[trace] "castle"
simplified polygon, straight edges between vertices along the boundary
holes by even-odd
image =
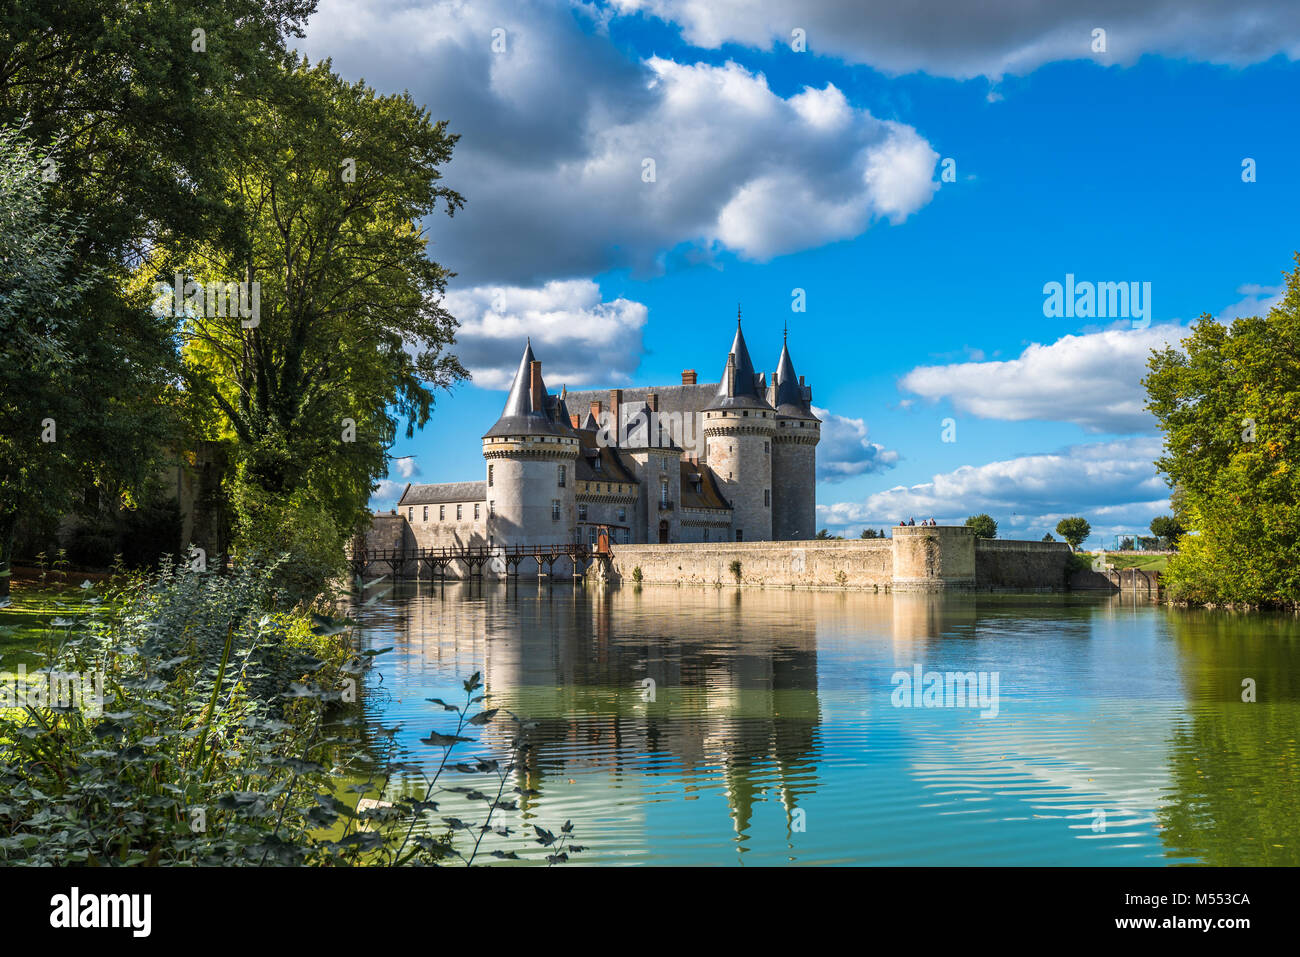
[[[499,420],[483,435],[484,480],[406,486],[394,515],[377,516],[370,540],[379,547],[542,545],[576,542],[596,543],[601,526],[609,530],[612,542],[625,544],[763,541],[811,539],[815,531],[816,450],[821,423],[811,410],[811,389],[797,376],[786,343],[770,382],[753,368],[739,318],[720,383],[697,383],[695,370],[684,370],[680,385],[549,394],[530,343],[526,346]]]

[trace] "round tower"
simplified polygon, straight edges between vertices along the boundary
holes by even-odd
[[[777,540],[812,539],[816,530],[816,447],[820,439],[820,420],[811,412],[811,390],[795,373],[788,349],[788,342],[784,342],[773,384],[776,424],[772,450],[773,538]]]
[[[707,461],[722,494],[732,506],[732,539],[738,541],[764,541],[773,539],[772,449],[777,413],[763,396],[742,333],[738,316],[737,329],[718,392],[703,414]]]
[[[562,398],[549,397],[541,374],[541,363],[535,360],[530,342],[522,358],[500,419],[482,438],[486,470],[487,532],[493,545],[548,545],[573,541],[576,533],[575,462],[579,452],[579,438],[572,427]]]

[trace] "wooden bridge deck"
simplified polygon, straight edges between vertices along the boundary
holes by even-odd
[[[513,545],[497,546],[477,545],[376,549],[363,547],[352,553],[351,564],[357,574],[375,564],[385,564],[394,578],[411,577],[422,578],[427,567],[429,577],[445,578],[447,567],[454,562],[460,562],[469,574],[481,577],[483,566],[493,559],[501,558],[505,563],[507,575],[518,576],[520,563],[530,558],[536,561],[539,578],[545,565],[548,575],[552,573],[555,562],[568,557],[577,575],[583,565],[589,566],[597,557],[609,552],[581,543],[559,543],[550,545],[528,546]]]

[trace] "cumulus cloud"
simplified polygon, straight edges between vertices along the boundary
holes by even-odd
[[[336,69],[388,90],[406,89],[461,136],[445,180],[467,196],[467,207],[453,219],[430,218],[431,255],[473,286],[499,282],[531,287],[552,279],[590,276],[615,267],[651,273],[679,246],[695,255],[728,251],[755,262],[859,235],[877,221],[900,222],[932,199],[937,154],[915,129],[854,107],[833,84],[783,97],[771,91],[764,76],[737,65],[683,64],[659,57],[630,62],[598,27],[582,23],[588,8],[535,0],[467,4],[434,0],[325,0],[309,26],[305,49],[310,56],[333,55]],[[493,52],[493,30],[502,30],[503,52]]]
[[[1224,308],[1216,317],[1221,322],[1228,323],[1238,318],[1254,316],[1265,316],[1281,302],[1286,290],[1285,283],[1270,287],[1256,284],[1244,284],[1236,290],[1242,299]]]
[[[1012,421],[1037,420],[1073,422],[1090,431],[1120,433],[1151,431],[1156,423],[1145,407],[1145,392],[1141,384],[1151,350],[1177,344],[1188,333],[1184,327],[1168,324],[1141,329],[1117,328],[1085,334],[1067,335],[1049,344],[1030,344],[1016,359],[916,367],[901,379],[900,388],[932,400],[948,398],[957,410],[984,418]]]
[[[377,484],[371,495],[370,504],[371,509],[376,511],[387,510],[395,507],[408,482],[404,480],[398,481],[387,479],[381,479]]]
[[[1053,531],[1061,518],[1081,514],[1094,526],[1094,536],[1144,530],[1154,516],[1168,512],[1168,488],[1152,464],[1161,451],[1160,439],[1144,436],[1109,442],[1081,444],[1053,453],[1031,455],[974,466],[964,466],[917,485],[897,487],[870,495],[864,502],[840,502],[817,506],[818,524],[838,531],[893,525],[901,519],[934,517],[943,524],[962,524],[968,515],[989,512],[999,523],[999,536],[1040,538],[1045,531]]]
[[[444,304],[460,321],[456,351],[479,387],[507,389],[517,368],[527,339],[531,337],[534,354],[543,364],[543,374],[553,392],[562,384],[573,386],[600,382],[627,383],[644,354],[643,329],[648,313],[646,305],[622,298],[604,302],[598,284],[587,279],[548,282],[542,287],[484,286],[449,293]]]
[[[860,475],[882,472],[895,467],[900,454],[868,439],[868,426],[863,419],[842,416],[814,406],[813,413],[822,420],[821,437],[817,451],[817,479],[826,482],[835,482]]]
[[[1300,7],[1263,0],[1024,0],[1013,3],[972,3],[967,0],[913,0],[907,3],[863,3],[859,0],[612,0],[613,9],[623,14],[644,13],[678,25],[684,38],[696,47],[717,48],[726,42],[764,49],[791,42],[793,28],[805,30],[807,50],[897,74],[919,71],[959,79],[1027,74],[1046,62],[1091,58],[1103,64],[1129,64],[1145,53],[1234,65],[1258,63],[1280,53],[1292,59],[1300,58]],[[1105,52],[1094,52],[1094,29],[1105,30]]]

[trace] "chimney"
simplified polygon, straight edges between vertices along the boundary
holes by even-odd
[[[651,392],[648,393],[646,398],[647,404],[652,412],[658,413],[659,409],[658,402],[658,397],[657,393]]]
[[[615,442],[619,441],[619,436],[622,431],[622,424],[620,416],[621,411],[622,389],[610,390],[609,397],[611,424],[611,431],[614,437]]]
[[[802,374],[799,377],[799,382],[800,386],[804,386],[805,384],[805,378]]]
[[[531,410],[535,413],[545,413],[546,407],[546,400],[541,373],[542,362],[533,360],[530,364],[530,398]]]
[[[681,385],[693,385],[697,384],[697,375],[696,370],[693,369],[683,370],[681,377]]]
[[[572,427],[576,430],[580,427],[580,420],[578,414],[574,413],[570,413],[570,419]]]
[[[590,403],[590,413],[593,419],[599,424],[601,419],[602,403],[598,401]]]
[[[736,392],[735,386],[736,364],[736,358],[735,353],[729,353],[724,376],[724,386],[725,394],[729,396],[735,396]]]

